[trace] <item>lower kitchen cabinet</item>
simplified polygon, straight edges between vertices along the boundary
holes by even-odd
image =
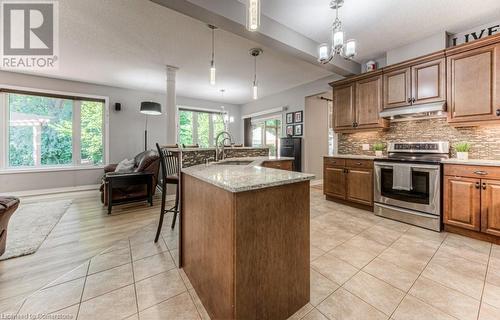
[[[279,160],[274,161],[266,161],[262,163],[262,167],[277,169],[285,170],[289,171],[293,171],[293,161],[291,160]]]
[[[500,167],[450,165],[446,164],[444,168],[444,212],[443,221],[445,225],[445,230],[459,233],[484,240],[500,243]]]
[[[369,160],[348,159],[324,157],[324,193],[328,200],[339,201],[346,204],[349,204],[371,210],[373,207],[373,161]]]

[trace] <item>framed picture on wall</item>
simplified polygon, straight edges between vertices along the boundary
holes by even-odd
[[[294,134],[294,126],[292,125],[287,125],[286,128],[286,136],[293,136]]]
[[[298,124],[293,126],[294,128],[294,135],[297,136],[302,136],[303,134],[303,124]]]
[[[291,113],[287,113],[286,116],[286,124],[292,124],[294,122],[293,119],[294,121],[293,116],[294,115],[291,111]]]
[[[303,111],[298,111],[294,113],[294,123],[299,123],[303,122]]]

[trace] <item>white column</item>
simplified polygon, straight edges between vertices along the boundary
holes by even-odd
[[[176,73],[178,69],[177,67],[167,65],[166,68],[167,77],[166,84],[166,104],[165,109],[167,120],[166,122],[167,128],[166,132],[167,136],[166,138],[167,144],[173,144],[177,143],[177,117],[176,94]]]

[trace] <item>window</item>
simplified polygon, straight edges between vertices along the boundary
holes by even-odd
[[[280,146],[281,126],[281,118],[274,118],[272,119],[252,120],[252,146],[257,147],[269,147],[271,156],[276,156],[278,152]]]
[[[104,163],[104,100],[54,95],[40,94],[29,92],[8,91],[0,94],[5,107],[3,112],[7,116],[0,120],[0,128],[5,127],[2,134],[6,137],[4,147],[6,156],[3,160],[5,168],[34,168],[88,165],[99,165]]]
[[[220,112],[215,112],[192,110],[183,108],[179,108],[178,136],[178,140],[181,145],[195,145],[197,144],[201,147],[211,147],[215,146],[215,139],[218,134],[223,131],[226,131],[226,125],[224,119],[224,114]]]

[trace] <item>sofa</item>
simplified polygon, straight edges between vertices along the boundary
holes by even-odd
[[[6,248],[7,230],[8,225],[10,218],[17,209],[19,205],[19,199],[14,197],[6,197],[0,196],[0,257],[4,253]]]
[[[154,195],[158,181],[158,175],[160,162],[159,161],[159,156],[157,152],[153,150],[149,150],[142,152],[134,157],[134,167],[130,173],[139,173],[144,172],[153,174],[152,194]],[[131,179],[131,184],[117,188],[113,188],[112,195],[113,203],[117,202],[126,202],[136,200],[138,201],[146,199],[148,195],[146,185],[138,185],[132,183],[133,179]],[[104,205],[108,205],[108,188],[107,179],[114,174],[118,164],[110,164],[104,167],[104,174],[100,188],[101,194],[101,201]],[[120,172],[120,175],[126,175],[127,173]]]

